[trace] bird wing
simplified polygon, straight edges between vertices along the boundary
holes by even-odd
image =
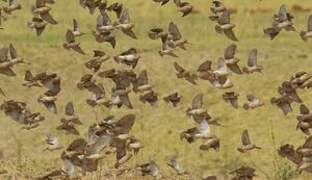
[[[208,60],[206,61],[199,65],[201,66],[198,67],[198,71],[202,72],[203,71],[210,71],[211,69],[212,62]]]
[[[193,98],[192,103],[192,108],[201,108],[203,104],[203,95],[204,94],[200,93],[198,94]]]
[[[308,21],[308,30],[309,32],[312,31],[312,15],[310,15]]]
[[[256,67],[257,65],[257,49],[253,49],[249,54],[247,62],[247,66],[252,67]]]
[[[65,107],[65,114],[69,116],[73,116],[75,113],[74,109],[73,102],[68,102]]]
[[[171,36],[172,36],[174,41],[180,40],[182,37],[182,36],[176,24],[172,22],[169,23],[168,31]]]
[[[242,134],[241,139],[243,145],[250,145],[251,144],[248,131],[249,130],[245,129]]]
[[[234,58],[237,48],[237,45],[234,43],[231,44],[225,49],[224,54],[224,58],[226,59],[230,59]]]
[[[73,32],[71,30],[67,30],[66,35],[66,42],[71,43],[75,42],[75,38]]]

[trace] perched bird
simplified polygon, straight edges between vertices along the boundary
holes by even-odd
[[[243,105],[243,108],[246,110],[253,109],[263,106],[264,104],[260,99],[251,94],[247,94],[246,97],[248,102]]]
[[[79,53],[85,55],[83,54],[87,54],[81,49],[80,44],[81,43],[77,43],[75,40],[75,36],[71,30],[67,30],[66,34],[65,38],[66,36],[66,41],[67,42],[63,43],[63,47],[66,49],[71,49]]]
[[[238,105],[238,98],[239,94],[238,94],[233,91],[229,92],[225,92],[222,96],[224,100],[232,105],[232,107],[236,108],[240,107]]]
[[[125,34],[134,39],[137,39],[137,37],[133,31],[134,25],[134,24],[130,22],[130,18],[128,9],[124,9],[122,12],[118,22],[115,25],[116,28],[119,29]]]
[[[180,103],[182,96],[179,95],[178,92],[177,92],[170,94],[164,97],[163,100],[167,103],[171,103],[173,107],[175,107]]]
[[[75,19],[73,19],[73,27],[72,31],[75,37],[78,37],[83,35],[86,34],[80,31],[80,27],[78,21]]]
[[[274,18],[274,19],[271,27],[264,29],[264,33],[268,36],[269,36],[272,41],[278,34],[279,34],[281,30],[291,31],[295,31],[297,30],[295,26],[294,25],[293,21],[292,21],[294,17],[289,13],[288,12],[285,4],[282,4],[277,15],[275,13]]]
[[[308,39],[312,37],[312,15],[310,15],[308,19],[307,27],[307,31],[301,31],[300,33],[300,37],[303,39],[301,40],[308,41]]]
[[[260,147],[256,146],[257,145],[251,143],[249,136],[248,130],[246,129],[245,129],[242,134],[241,138],[242,146],[241,146],[238,148],[237,149],[239,152],[244,153],[245,153],[251,150],[256,149],[261,149]]]
[[[216,32],[220,33],[224,33],[227,37],[233,41],[238,41],[238,40],[233,31],[235,25],[230,23],[230,11],[226,9],[226,10],[223,11],[222,15],[218,18],[217,25],[215,27]]]
[[[16,0],[9,0],[8,5],[9,6],[6,6],[2,7],[3,11],[8,14],[12,14],[13,11],[14,13],[14,11],[22,9],[22,8],[21,4],[16,2]]]
[[[225,63],[229,69],[233,72],[237,74],[242,74],[242,72],[238,64],[238,62],[241,60],[236,57],[235,56],[237,48],[237,45],[234,43],[231,44],[225,49],[224,54]]]
[[[129,48],[129,49],[123,52],[118,55],[115,56],[114,59],[117,63],[121,63],[132,67],[133,68],[135,68],[140,58],[140,56],[137,49],[135,48]]]
[[[257,49],[254,49],[250,51],[247,61],[247,66],[243,68],[243,72],[250,74],[250,73],[259,72],[261,73],[263,69],[263,67],[257,64],[257,56],[258,52]]]
[[[190,72],[185,69],[180,65],[176,62],[174,62],[174,67],[177,72],[176,74],[178,79],[182,78],[189,82],[190,83],[194,85],[197,85],[197,81],[196,83],[197,78],[196,74]]]
[[[188,2],[181,2],[181,0],[174,0],[174,2],[178,8],[178,11],[182,13],[182,17],[184,17],[188,15],[192,12],[194,8],[193,5]]]

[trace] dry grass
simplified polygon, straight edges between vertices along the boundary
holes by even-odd
[[[241,65],[245,63],[248,53],[253,48],[257,48],[259,52],[259,63],[265,67],[264,74],[236,76],[231,77],[235,85],[233,89],[240,93],[239,101],[241,105],[245,101],[245,93],[253,93],[261,98],[266,102],[266,106],[255,111],[235,110],[221,99],[221,95],[224,91],[213,89],[209,83],[200,81],[198,86],[193,86],[176,78],[172,63],[176,60],[185,67],[194,71],[200,63],[207,59],[215,61],[223,53],[223,49],[231,43],[228,39],[215,33],[213,23],[208,20],[209,4],[206,0],[191,0],[200,13],[184,18],[179,17],[172,3],[162,8],[150,1],[144,0],[122,1],[129,9],[136,26],[135,31],[140,39],[136,41],[128,38],[121,34],[117,35],[118,43],[117,47],[114,51],[106,44],[96,44],[89,30],[94,28],[96,15],[92,16],[78,5],[78,0],[58,1],[53,7],[52,13],[59,22],[58,26],[49,26],[40,38],[36,37],[34,32],[26,28],[26,22],[31,19],[30,6],[35,0],[22,0],[23,10],[18,12],[4,24],[5,29],[0,31],[0,44],[7,47],[10,42],[15,45],[19,52],[32,65],[20,65],[16,67],[17,77],[5,77],[1,75],[0,85],[10,98],[27,102],[33,111],[40,111],[45,115],[46,119],[39,128],[29,131],[21,130],[19,125],[1,113],[0,118],[0,147],[4,152],[7,160],[0,164],[0,173],[4,170],[11,176],[21,179],[27,179],[57,167],[62,163],[59,159],[60,152],[43,152],[45,145],[44,139],[47,132],[52,132],[59,136],[63,144],[68,144],[76,136],[68,136],[55,130],[58,121],[62,116],[65,103],[73,100],[77,112],[85,124],[79,128],[82,135],[86,134],[88,125],[95,122],[95,111],[85,103],[85,99],[89,96],[88,92],[78,90],[75,84],[86,71],[83,64],[90,57],[93,49],[100,48],[113,55],[132,46],[145,50],[135,72],[147,69],[150,80],[161,97],[177,90],[183,95],[182,104],[177,108],[173,108],[161,101],[154,107],[140,103],[136,94],[130,94],[135,108],[131,111],[124,109],[114,109],[110,111],[104,108],[99,110],[100,119],[109,114],[120,116],[132,111],[138,117],[132,132],[144,144],[144,149],[126,165],[130,167],[148,160],[153,159],[158,163],[163,174],[170,179],[179,179],[166,165],[167,157],[178,154],[182,163],[195,179],[204,174],[218,175],[222,179],[229,179],[228,173],[239,165],[246,164],[256,168],[258,177],[255,179],[289,179],[293,177],[299,179],[310,179],[312,176],[304,173],[297,177],[294,173],[295,167],[286,161],[278,157],[276,149],[284,143],[302,144],[305,135],[295,129],[296,122],[295,117],[298,107],[294,107],[295,112],[285,118],[279,110],[270,104],[270,98],[277,94],[276,89],[281,82],[297,71],[311,71],[311,53],[312,43],[303,43],[297,33],[282,33],[276,40],[271,41],[263,35],[262,29],[271,24],[272,15],[278,8],[281,3],[287,3],[289,8],[298,1],[293,0],[281,1],[248,1],[238,0],[226,2],[228,6],[236,7],[238,11],[231,19],[237,25],[236,32],[239,38],[238,47],[238,57],[242,58]],[[195,124],[185,116],[184,112],[197,92],[204,92],[205,104],[212,116],[219,117],[226,127],[212,127],[212,131],[221,139],[221,147],[220,152],[203,152],[198,149],[199,143],[189,144],[179,140],[179,133]],[[50,114],[40,105],[36,101],[37,96],[45,90],[36,88],[29,89],[21,86],[24,73],[28,69],[37,72],[46,71],[58,73],[62,78],[62,92],[59,94],[57,104],[59,112],[57,116]],[[160,58],[156,50],[161,47],[159,42],[149,40],[146,34],[147,30],[153,27],[166,27],[170,21],[176,22],[180,28],[182,33],[192,44],[187,52],[179,51],[179,59],[167,58]],[[82,47],[89,53],[85,57],[65,50],[61,46],[67,28],[71,28],[71,22],[74,17],[81,21],[82,31],[89,32],[86,36],[79,38]],[[243,155],[237,152],[236,148],[239,144],[241,133],[245,127],[249,129],[252,140],[264,149]],[[295,21],[299,30],[306,29],[306,23],[309,12],[295,13]],[[307,106],[312,107],[311,92],[305,91],[299,91]],[[103,169],[107,169],[112,166],[113,157],[107,157],[102,163]],[[103,65],[103,69],[108,69],[112,67],[125,67],[116,65],[111,61]],[[273,12],[249,11],[243,9],[258,9],[272,9]],[[111,83],[105,79],[104,84],[107,90],[111,90]],[[303,0],[299,2],[312,6],[310,0]],[[98,179],[96,175],[89,175],[90,179]],[[305,53],[309,58],[298,58]]]

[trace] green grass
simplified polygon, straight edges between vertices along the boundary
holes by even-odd
[[[56,26],[49,26],[40,38],[36,37],[35,33],[26,27],[26,22],[31,19],[30,5],[35,1],[26,0],[22,1],[23,10],[17,12],[3,24],[4,29],[0,31],[0,42],[1,46],[8,46],[11,42],[18,49],[18,53],[32,65],[19,65],[14,68],[17,73],[17,77],[6,77],[1,75],[0,85],[11,99],[26,101],[31,110],[42,112],[46,119],[39,128],[29,131],[21,130],[19,125],[1,113],[0,118],[0,146],[9,160],[0,165],[0,170],[6,170],[11,175],[21,179],[34,176],[56,168],[61,165],[60,152],[43,152],[45,145],[45,136],[48,132],[52,132],[59,136],[63,144],[68,144],[75,138],[54,130],[64,112],[64,105],[69,101],[73,101],[76,109],[85,125],[78,127],[83,137],[87,130],[88,126],[95,122],[95,114],[93,109],[86,105],[85,100],[90,94],[85,91],[79,91],[75,85],[82,75],[87,72],[83,65],[92,55],[92,50],[99,48],[107,52],[112,56],[130,47],[136,47],[144,51],[135,72],[147,69],[150,81],[155,87],[156,91],[161,97],[177,90],[183,97],[182,102],[179,107],[173,108],[161,101],[154,107],[140,103],[137,95],[131,93],[130,97],[133,102],[135,109],[131,111],[126,109],[100,110],[100,119],[109,114],[113,114],[119,117],[130,112],[135,113],[137,117],[132,134],[142,141],[144,147],[137,156],[125,165],[130,167],[148,160],[153,159],[158,163],[163,174],[167,176],[175,175],[166,165],[167,157],[178,153],[180,161],[185,167],[196,179],[204,174],[218,175],[221,179],[229,179],[228,173],[240,165],[245,164],[257,168],[257,179],[265,179],[269,177],[274,180],[295,178],[300,179],[310,179],[311,175],[304,173],[299,176],[293,171],[297,168],[287,161],[279,158],[276,150],[282,144],[291,143],[297,146],[304,142],[304,135],[300,132],[295,130],[296,123],[295,116],[298,111],[298,106],[294,106],[295,112],[285,118],[280,110],[270,104],[270,98],[277,95],[276,89],[281,82],[297,71],[311,71],[311,42],[305,43],[300,39],[298,33],[290,33],[282,32],[276,40],[271,41],[263,35],[263,28],[270,25],[273,13],[276,13],[281,3],[286,3],[290,9],[295,0],[275,1],[263,0],[263,2],[238,0],[225,2],[228,6],[238,8],[238,13],[232,16],[232,22],[237,25],[235,31],[239,39],[237,56],[241,58],[241,65],[244,65],[250,49],[257,48],[259,52],[259,64],[264,66],[264,74],[258,74],[239,76],[234,75],[230,77],[234,84],[234,90],[240,94],[239,100],[240,104],[244,104],[246,93],[252,93],[262,98],[265,102],[266,106],[253,111],[235,110],[223,101],[221,96],[224,91],[214,89],[208,82],[200,81],[198,86],[191,85],[182,80],[177,79],[172,65],[175,60],[188,69],[195,71],[199,64],[207,59],[216,62],[217,58],[223,55],[224,48],[231,43],[228,39],[215,33],[213,23],[208,19],[210,3],[206,0],[196,0],[191,1],[200,13],[181,18],[172,3],[161,8],[150,0],[135,0],[131,1],[121,0],[130,11],[132,21],[136,23],[135,31],[140,39],[132,40],[117,32],[117,48],[113,51],[108,44],[99,44],[95,42],[90,32],[95,26],[96,15],[89,15],[87,11],[80,7],[77,0],[63,1],[59,0],[54,6],[51,13],[60,23]],[[199,92],[204,93],[205,105],[212,116],[219,117],[221,121],[226,127],[212,127],[212,131],[221,139],[221,147],[220,152],[203,152],[198,149],[199,141],[193,144],[188,144],[184,141],[180,141],[179,136],[182,131],[196,124],[184,114],[192,99]],[[62,90],[58,97],[57,106],[60,112],[57,116],[49,113],[35,100],[44,89],[35,88],[29,89],[22,86],[24,72],[29,69],[35,72],[47,71],[57,73],[62,79]],[[187,52],[179,51],[179,58],[175,59],[170,57],[160,58],[157,52],[160,47],[160,42],[149,40],[146,34],[151,27],[166,27],[170,21],[174,21],[179,27],[182,35],[192,43]],[[89,34],[77,39],[88,53],[85,57],[61,48],[67,28],[71,28],[72,18],[76,18],[81,22],[81,30]],[[242,155],[236,149],[240,143],[241,132],[247,127],[252,140],[263,149]],[[309,13],[295,13],[295,22],[299,30],[305,30]],[[257,8],[255,7],[270,8],[273,12],[249,14],[244,12],[245,8]],[[312,108],[311,91],[298,91],[307,105]],[[103,160],[102,165],[104,169],[112,166],[114,157],[108,157]],[[113,67],[124,68],[111,60],[103,65],[103,70]],[[111,82],[107,80],[102,80],[108,92],[111,88]],[[311,0],[303,0],[299,2],[312,8]],[[309,58],[298,58],[303,54],[307,54]]]

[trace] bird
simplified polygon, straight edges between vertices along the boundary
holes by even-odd
[[[167,163],[167,165],[173,169],[178,175],[186,174],[187,173],[183,167],[177,160],[176,158],[171,158]]]
[[[106,33],[111,32],[116,29],[115,28],[115,27],[111,20],[106,11],[100,11],[100,15],[98,15],[96,25],[96,30],[101,33]]]
[[[284,81],[280,87],[278,89],[279,94],[281,95],[285,95],[289,97],[289,98],[295,102],[300,103],[302,103],[302,99],[298,96],[296,88],[292,83],[288,81]]]
[[[182,13],[182,17],[184,17],[190,14],[193,10],[194,9],[193,5],[188,2],[181,2],[181,0],[174,0],[175,5],[178,7],[178,11]]]
[[[239,94],[238,94],[233,91],[229,91],[231,92],[225,92],[222,96],[224,100],[232,105],[232,107],[236,108],[236,110],[239,106],[238,105],[238,98]]]
[[[197,70],[198,75],[197,75],[200,79],[205,80],[209,80],[211,77],[213,72],[212,67],[212,61],[208,60],[205,61],[199,65],[199,66]]]
[[[264,33],[272,40],[279,34],[281,30],[292,31],[297,31],[297,30],[292,20],[294,17],[288,12],[285,4],[282,4],[277,15],[275,13],[274,18],[274,20],[271,27],[267,28],[264,29]]]
[[[102,63],[103,63],[110,59],[110,55],[109,55],[103,51],[101,50],[93,50],[93,57],[85,63],[86,68],[90,69],[94,73],[98,72],[101,67]]]
[[[307,135],[310,135],[310,133],[309,129],[312,128],[312,114],[310,112],[309,108],[304,104],[300,104],[299,111],[300,109],[300,113],[296,118],[298,121],[296,128],[296,129],[300,129],[301,131]]]
[[[108,7],[107,8],[108,11],[112,11],[115,12],[117,18],[121,18],[120,17],[122,14],[124,7],[123,9],[123,4],[119,2],[115,2],[113,3]]]
[[[56,96],[52,96],[44,94],[42,95],[40,95],[37,99],[38,103],[42,103],[46,108],[49,112],[56,114],[57,114],[57,108],[55,103],[57,99],[57,97]]]
[[[133,31],[134,25],[134,24],[130,22],[130,18],[129,11],[128,9],[124,9],[121,14],[120,18],[119,18],[118,22],[115,23],[115,27],[118,29],[119,29],[125,34],[130,37],[134,39],[137,39],[137,37]]]
[[[8,5],[9,6],[6,6],[2,7],[3,11],[8,14],[13,14],[11,13],[17,10],[21,10],[22,8],[21,4],[16,2],[16,0],[9,0]]]
[[[155,161],[152,160],[146,163],[141,164],[136,167],[136,170],[139,171],[142,176],[144,176],[149,175],[158,179],[159,179],[163,176],[161,176],[159,168]]]
[[[235,56],[237,49],[237,45],[234,43],[231,44],[225,49],[224,54],[225,63],[229,69],[233,72],[237,74],[242,74],[242,72],[238,64],[238,62],[241,60],[236,57]]]
[[[145,92],[150,92],[153,88],[153,84],[152,86],[149,82],[147,71],[148,70],[142,70],[136,79],[134,80],[133,85],[133,91],[136,92],[144,93]]]
[[[234,170],[235,171],[230,172],[230,174],[235,174],[235,177],[231,179],[234,180],[238,180],[242,179],[251,180],[256,176],[255,171],[257,171],[253,168],[248,166],[244,166],[244,165],[239,168]]]
[[[170,0],[153,0],[153,2],[158,3],[160,3],[161,7],[162,6],[168,3]]]
[[[245,67],[243,67],[243,72],[247,73],[248,74],[256,72],[260,72],[261,73],[263,69],[263,67],[257,64],[257,56],[258,52],[257,49],[254,49],[250,51],[247,61],[247,66]]]
[[[312,37],[312,16],[311,14],[308,18],[307,29],[307,31],[301,31],[300,33],[300,37],[303,39],[301,40],[308,41],[308,39]]]
[[[54,150],[58,150],[63,148],[63,146],[59,141],[57,137],[50,133],[46,135],[48,136],[47,137],[46,142],[48,145],[45,150],[54,151]]]
[[[291,105],[291,104],[293,101],[289,96],[285,95],[284,95],[280,97],[275,97],[271,98],[271,102],[274,106],[275,105],[280,108],[285,116],[289,113],[293,111]]]
[[[195,115],[195,117],[199,115],[200,116],[202,114],[206,113],[207,110],[203,107],[203,93],[200,93],[198,94],[193,98],[191,107],[189,107],[186,111],[187,115],[194,117]],[[199,121],[200,123],[202,119],[200,119]]]
[[[174,48],[171,47],[173,46],[169,44],[172,44],[168,38],[168,34],[167,34],[163,36],[161,36],[161,38],[162,46],[160,51],[158,51],[159,55],[162,57],[166,55],[177,58],[178,57],[174,52]]]
[[[83,123],[79,120],[79,116],[77,115],[76,114],[74,108],[73,102],[69,101],[71,102],[68,102],[65,106],[65,117],[60,120],[63,121],[70,121],[75,124],[81,125]]]
[[[196,74],[190,72],[185,69],[180,65],[176,62],[174,62],[174,67],[177,72],[176,74],[178,79],[182,78],[189,82],[190,83],[194,85],[197,85],[197,81],[196,83],[197,78]]]
[[[24,86],[29,87],[29,88],[34,86],[36,87],[40,87],[44,86],[42,85],[41,84],[38,77],[33,75],[31,71],[29,70],[28,69],[25,73],[24,80],[25,82],[21,84]]]
[[[173,107],[175,107],[180,103],[182,96],[179,95],[178,92],[173,92],[175,93],[172,93],[164,97],[163,100],[167,103],[171,103]]]
[[[218,0],[213,0],[212,3],[212,7],[211,5],[210,10],[213,14],[209,16],[209,19],[212,21],[217,21],[220,17],[220,16],[226,9],[226,8],[222,2]]]
[[[46,1],[44,0],[36,0],[36,2],[34,6],[32,6],[32,11],[34,15],[39,15],[41,19],[42,19],[48,23],[53,24],[51,25],[55,25],[59,23],[52,17],[50,13],[51,9],[50,7],[46,6]]]
[[[129,48],[129,49],[115,56],[114,59],[117,63],[121,63],[129,66],[133,68],[135,68],[140,58],[141,58],[139,54],[137,49],[135,48]]]
[[[39,16],[35,16],[31,19],[33,20],[29,22],[27,22],[27,26],[31,29],[35,29],[36,31],[36,35],[39,36],[42,34],[45,29],[47,25],[47,22],[46,22],[41,18]]]
[[[258,98],[251,94],[247,94],[246,96],[247,100],[247,103],[244,104],[243,107],[245,110],[254,109],[260,107],[264,105],[264,102],[263,102]]]
[[[257,145],[251,143],[248,131],[249,130],[245,129],[242,134],[241,138],[242,146],[238,147],[237,150],[242,153],[245,153],[251,150],[257,149],[261,149],[260,147],[256,146]]]
[[[16,74],[12,69],[13,66],[17,64],[24,63],[23,59],[18,57],[16,49],[14,48],[12,44],[10,44],[9,49],[5,47],[0,49],[0,73],[9,76],[15,76]],[[10,57],[8,56],[9,54],[10,56]]]
[[[153,40],[159,39],[164,36],[167,36],[168,35],[166,31],[165,33],[165,30],[161,28],[151,28],[148,33],[148,37]]]
[[[71,30],[67,30],[65,38],[66,38],[66,42],[64,44],[63,42],[63,47],[66,49],[71,49],[81,54],[85,55],[86,53],[81,49],[80,44],[81,43],[77,43],[75,40],[75,36]]]
[[[141,95],[140,95],[139,99],[144,103],[148,102],[150,105],[155,105],[158,100],[158,94],[152,90],[151,90],[147,92],[146,92]]]
[[[185,39],[182,38],[182,35],[179,30],[177,25],[173,22],[170,22],[168,26],[168,33],[169,47],[170,45],[172,49],[173,48],[179,47],[181,49],[186,50],[185,44],[189,44],[189,42]]]
[[[215,28],[216,32],[220,33],[224,33],[230,40],[234,41],[238,41],[238,40],[233,31],[233,30],[235,27],[235,25],[231,23],[230,22],[230,11],[226,9],[225,9],[218,19]]]

